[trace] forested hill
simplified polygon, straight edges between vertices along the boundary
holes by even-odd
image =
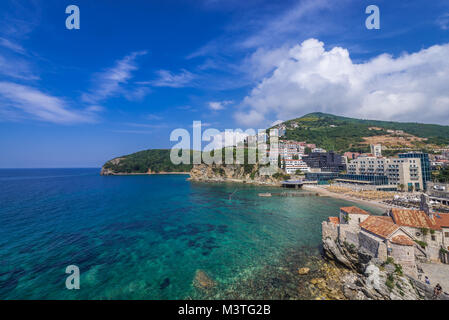
[[[286,126],[287,130],[286,138],[290,140],[303,141],[314,143],[318,146],[328,150],[334,150],[340,152],[351,151],[368,152],[370,143],[379,143],[383,145],[385,150],[390,150],[392,154],[396,150],[424,150],[428,151],[439,147],[449,145],[449,126],[429,124],[394,122],[390,121],[364,120],[338,116],[322,113],[311,113],[300,118],[294,119],[284,122]]]
[[[106,175],[122,173],[122,174],[139,173],[146,173],[150,172],[154,173],[165,172],[188,172],[192,169],[192,165],[184,165],[186,164],[174,165],[170,159],[170,149],[151,149],[116,158],[107,162],[102,169],[102,174]]]

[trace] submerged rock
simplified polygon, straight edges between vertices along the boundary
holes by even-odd
[[[209,290],[215,287],[216,285],[215,281],[214,281],[209,277],[205,271],[201,270],[197,270],[193,281],[193,284],[196,288],[204,290]]]
[[[298,269],[299,276],[300,275],[306,275],[310,272],[310,268],[305,267]]]

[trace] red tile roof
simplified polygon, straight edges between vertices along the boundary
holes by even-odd
[[[441,227],[449,228],[449,214],[445,214],[437,213],[435,216],[434,220],[439,229],[443,228]]]
[[[361,223],[360,222],[360,227],[365,230],[386,239],[389,236],[400,227],[391,221],[389,221],[383,217],[375,216],[370,216]]]
[[[405,226],[419,228],[440,229],[435,223],[434,219],[430,219],[428,215],[424,211],[418,210],[402,209],[392,208],[391,213],[392,217],[395,223],[401,226]]]
[[[348,214],[359,214],[370,215],[370,213],[364,210],[354,206],[350,206],[352,207],[341,207],[340,210]]]
[[[389,216],[377,216],[377,218],[382,219],[388,222],[394,223],[392,218]]]
[[[394,236],[391,240],[391,242],[396,244],[409,246],[413,246],[414,244],[414,243],[408,236],[402,235],[396,235],[398,236]]]
[[[335,224],[339,224],[340,222],[338,217],[330,217],[329,216],[328,221]]]

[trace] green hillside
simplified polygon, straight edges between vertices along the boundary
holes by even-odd
[[[192,165],[184,165],[186,164],[174,165],[170,159],[170,150],[166,149],[152,149],[148,150],[142,151],[108,161],[103,167],[103,169],[111,170],[116,173],[145,173],[150,170],[153,172],[188,172],[192,169]]]
[[[310,143],[314,143],[328,150],[334,150],[339,152],[350,151],[358,151],[367,152],[369,147],[364,143],[363,137],[370,137],[384,135],[392,135],[386,130],[401,130],[408,134],[421,138],[426,138],[427,140],[421,143],[415,142],[415,149],[425,149],[430,145],[445,146],[449,144],[449,126],[444,126],[431,124],[409,123],[371,120],[363,120],[338,116],[322,113],[311,113],[300,118],[294,119],[284,122],[287,127],[287,140],[306,141]],[[369,129],[374,127],[381,130]]]

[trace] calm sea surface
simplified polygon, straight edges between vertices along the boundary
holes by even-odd
[[[350,203],[325,197],[257,197],[260,192],[281,192],[278,188],[249,186],[242,184],[217,184],[189,183],[184,175],[101,177],[98,169],[49,169],[11,170],[0,170],[0,299],[161,299],[254,297],[254,292],[272,292],[283,291],[282,279],[270,277],[271,270],[282,270],[282,264],[289,260],[298,259],[293,263],[298,264],[312,256],[318,256],[321,236],[321,221],[337,213],[339,207]],[[81,272],[81,290],[67,290],[65,268],[69,265],[78,265]],[[192,284],[198,269],[204,272],[217,284],[213,292],[202,293]]]

